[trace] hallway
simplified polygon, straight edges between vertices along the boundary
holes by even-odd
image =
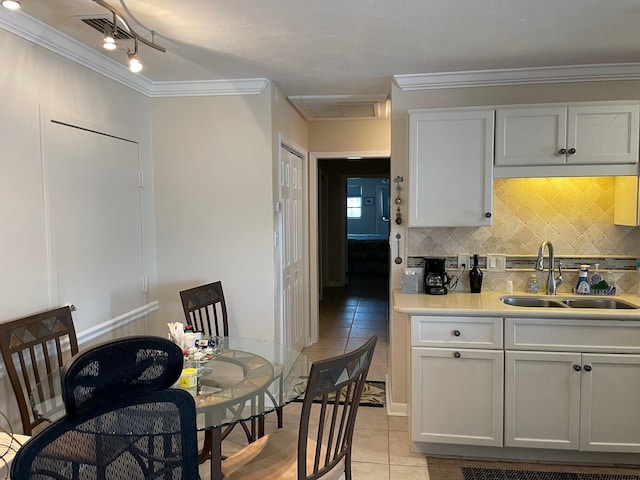
[[[319,306],[319,342],[305,349],[304,353],[313,360],[317,360],[342,354],[359,346],[374,334],[379,336],[368,376],[369,380],[385,381],[388,359],[388,327],[389,307],[388,276],[384,274],[368,274],[350,277],[349,286],[326,288]]]

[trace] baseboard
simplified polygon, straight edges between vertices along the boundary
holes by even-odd
[[[385,381],[387,388],[385,388],[385,402],[387,409],[387,416],[407,416],[407,403],[393,403],[391,400],[391,391],[389,379],[387,374]]]

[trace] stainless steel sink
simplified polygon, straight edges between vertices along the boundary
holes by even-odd
[[[611,309],[638,309],[639,307],[623,300],[612,298],[591,298],[569,297],[560,297],[554,298],[550,297],[522,296],[502,296],[499,300],[508,305],[522,307],[562,308],[588,308]]]
[[[503,303],[514,306],[525,307],[540,307],[563,308],[567,308],[569,305],[560,302],[553,299],[540,297],[526,296],[509,296],[505,297],[500,297],[500,299]]]
[[[609,298],[565,298],[560,301],[572,308],[589,308],[612,309],[637,309],[638,307],[632,304],[622,300]]]

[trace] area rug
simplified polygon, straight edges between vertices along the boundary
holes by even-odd
[[[372,381],[366,380],[360,403],[360,406],[373,407],[384,407],[385,404],[386,386],[384,381]],[[300,388],[303,390],[307,380],[302,380]],[[302,402],[303,398],[302,396],[295,401]],[[320,400],[314,400],[317,404]]]
[[[635,468],[580,465],[537,463],[469,460],[427,456],[427,463],[430,480],[640,480],[640,468]]]

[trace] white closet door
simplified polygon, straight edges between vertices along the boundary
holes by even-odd
[[[77,331],[83,331],[143,305],[143,263],[139,168],[139,149],[137,143],[76,127],[51,121],[45,125],[46,132],[43,161],[51,250],[51,302],[61,305],[74,303],[78,309],[73,315]]]
[[[284,338],[287,344],[293,348],[300,350],[304,347],[305,340],[304,289],[304,247],[303,159],[285,148],[281,148],[281,196],[283,208],[282,237],[282,260],[283,306],[282,310],[284,330]]]

